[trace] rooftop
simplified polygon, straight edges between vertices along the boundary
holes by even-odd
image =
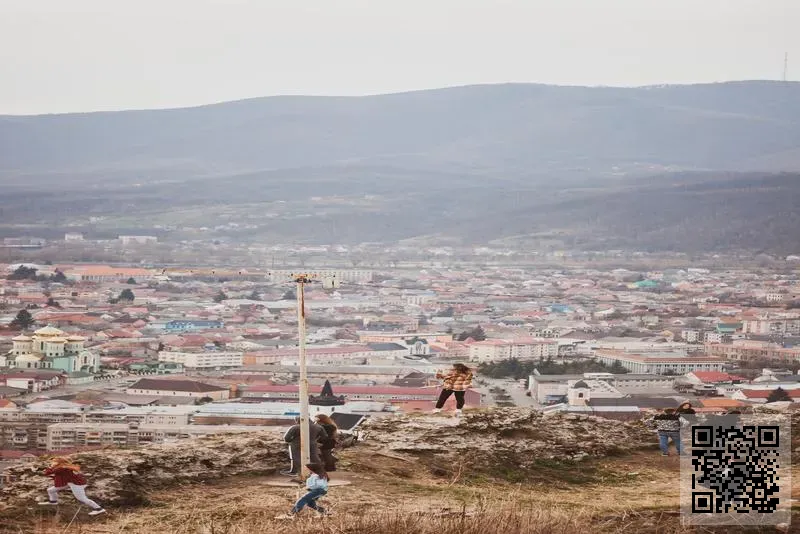
[[[147,378],[143,378],[128,387],[128,389],[154,390],[161,391],[172,391],[193,392],[198,393],[220,391],[226,391],[228,388],[216,386],[192,380],[155,379]]]

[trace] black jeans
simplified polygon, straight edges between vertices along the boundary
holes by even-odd
[[[436,409],[441,409],[445,403],[452,394],[455,394],[456,401],[456,405],[457,409],[462,409],[464,405],[465,401],[465,391],[456,391],[445,389],[443,389],[440,394],[439,398],[436,404]]]

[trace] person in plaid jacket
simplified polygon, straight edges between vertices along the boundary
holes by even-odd
[[[469,367],[460,363],[456,363],[448,374],[437,373],[436,378],[443,380],[442,389],[433,413],[439,413],[447,400],[451,395],[455,395],[456,401],[456,416],[460,416],[465,402],[465,393],[472,385],[473,374]]]

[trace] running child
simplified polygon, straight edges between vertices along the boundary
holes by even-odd
[[[316,511],[321,515],[327,515],[326,510],[317,504],[317,500],[327,494],[329,483],[329,477],[321,464],[314,463],[306,464],[306,468],[310,470],[311,474],[306,481],[305,486],[308,492],[296,502],[289,514],[279,517],[282,519],[288,519],[293,518],[306,506]]]
[[[75,498],[81,503],[86,505],[91,509],[89,515],[93,516],[105,513],[104,509],[94,501],[87,497],[85,491],[87,484],[86,478],[80,471],[80,466],[71,462],[67,459],[62,457],[56,457],[51,462],[51,466],[43,472],[44,474],[53,478],[54,482],[53,486],[47,488],[48,500],[39,502],[40,505],[58,505],[58,492],[63,490],[70,489]]]

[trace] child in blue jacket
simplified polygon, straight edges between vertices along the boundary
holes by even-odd
[[[306,481],[305,485],[307,493],[297,501],[290,513],[282,518],[293,518],[306,506],[316,511],[320,514],[325,515],[326,513],[325,509],[317,504],[318,499],[327,494],[329,483],[329,477],[321,464],[314,463],[306,464],[306,468],[310,470],[311,474]]]

